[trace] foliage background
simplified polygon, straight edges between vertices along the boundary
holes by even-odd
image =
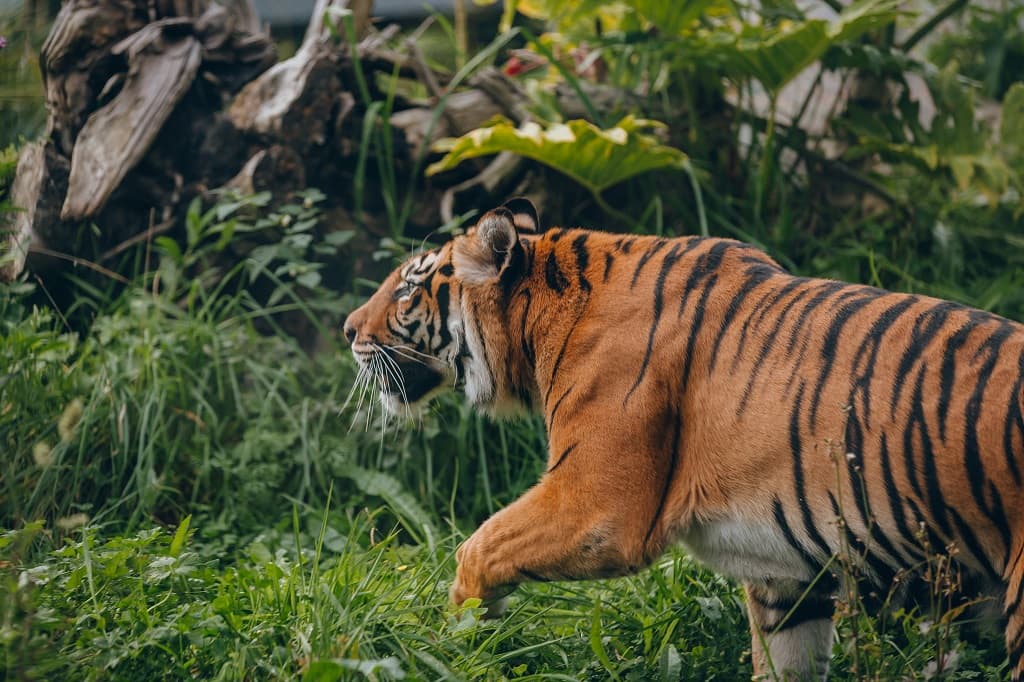
[[[479,621],[480,609],[453,610],[445,603],[455,547],[480,521],[532,484],[542,466],[545,438],[539,420],[495,424],[470,413],[457,399],[444,400],[414,425],[385,427],[370,398],[347,400],[356,371],[337,331],[345,313],[376,285],[373,278],[421,243],[424,235],[406,233],[399,215],[385,236],[326,230],[321,206],[330,194],[357,208],[365,198],[325,186],[274,204],[267,195],[193,202],[179,230],[126,252],[108,275],[77,267],[5,284],[0,303],[0,659],[4,679],[349,679],[738,679],[749,673],[749,643],[737,588],[674,552],[634,579],[523,587],[509,616],[498,622]],[[1020,196],[1024,157],[1024,85],[1018,82],[1024,47],[1020,4],[861,3],[830,19],[817,19],[825,4],[688,2],[523,0],[502,6],[503,49],[484,49],[440,19],[440,62],[456,69],[472,60],[450,46],[463,43],[523,79],[536,129],[528,135],[504,121],[437,151],[435,174],[503,149],[517,150],[550,191],[546,222],[663,234],[713,233],[752,241],[797,272],[937,295],[1024,320],[1024,225]],[[836,679],[994,679],[1007,674],[1000,640],[953,621],[938,559],[931,604],[875,619],[864,614],[857,593],[843,594],[833,665]],[[34,57],[44,30],[15,18],[2,25],[9,45],[0,51],[0,129],[10,147],[0,157],[0,202],[9,184],[20,139],[38,134],[41,121]],[[786,103],[785,87],[803,73],[815,87],[837,74],[854,95],[828,112],[825,129],[813,130],[802,115],[782,124],[771,115]],[[550,92],[557,83],[573,87],[589,105],[587,120],[565,120]],[[593,85],[628,92],[619,111],[592,104]],[[374,153],[365,170],[395,177],[386,155]],[[366,280],[336,266],[343,256],[361,261]],[[922,97],[933,103],[931,117],[921,117]],[[399,206],[404,188],[384,199]],[[374,135],[391,134],[381,119]]]

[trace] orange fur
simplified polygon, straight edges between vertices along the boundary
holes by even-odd
[[[548,469],[536,486],[485,522],[461,547],[451,597],[457,603],[476,596],[493,605],[520,582],[617,576],[639,571],[674,541],[747,587],[757,673],[824,677],[831,640],[831,599],[837,583],[816,577],[838,552],[879,589],[891,589],[897,572],[953,547],[962,570],[980,590],[1005,601],[1006,638],[1015,680],[1024,679],[1024,529],[1022,523],[1024,460],[1024,327],[996,316],[930,298],[790,275],[754,247],[723,239],[666,239],[555,229],[536,235],[523,233],[524,216],[501,210],[484,215],[479,228],[403,265],[345,324],[358,358],[378,347],[405,346],[433,359],[426,370],[395,356],[404,372],[435,372],[442,385],[461,382],[477,407],[498,413],[530,408],[544,415],[549,437]],[[418,300],[396,300],[410,286]]]

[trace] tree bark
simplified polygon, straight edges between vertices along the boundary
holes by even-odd
[[[5,260],[0,277],[13,280],[27,267],[41,267],[49,261],[25,256],[34,251],[89,260],[95,254],[74,251],[81,230],[97,225],[100,258],[114,258],[139,242],[154,224],[170,236],[192,198],[222,189],[245,193],[270,190],[276,201],[310,185],[328,193],[327,210],[373,232],[393,219],[382,202],[384,178],[379,169],[390,166],[395,177],[412,177],[411,170],[422,168],[431,144],[441,137],[465,134],[499,113],[518,122],[526,121],[525,95],[516,83],[495,69],[483,69],[459,92],[449,92],[446,75],[433,72],[412,42],[395,48],[396,27],[376,31],[369,26],[373,0],[318,0],[301,46],[292,57],[274,65],[275,49],[248,0],[69,0],[62,8],[42,49],[41,60],[49,117],[45,140],[24,148],[11,198],[20,211],[4,239],[12,257]],[[492,163],[480,162],[428,180],[417,176],[399,192],[412,192],[410,231],[426,234],[442,220],[494,195],[523,185],[525,163],[504,155]],[[430,99],[414,101],[380,91],[395,73],[427,82]],[[351,16],[359,44],[349,45],[341,16]],[[393,103],[387,119],[381,116],[385,99]],[[387,152],[390,158],[366,162],[368,156]]]

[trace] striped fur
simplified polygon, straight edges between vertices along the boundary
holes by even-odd
[[[757,673],[796,678],[825,676],[832,637],[832,600],[839,583],[829,575],[838,555],[883,594],[932,555],[951,552],[968,582],[1001,604],[1013,680],[1024,680],[1024,493],[1024,326],[991,314],[941,300],[789,274],[758,249],[732,240],[625,236],[575,229],[529,234],[531,219],[502,208],[480,219],[486,225],[405,264],[345,324],[356,355],[365,359],[371,348],[409,347],[426,365],[394,354],[397,364],[417,382],[413,403],[445,385],[462,384],[474,405],[498,414],[524,409],[543,413],[549,436],[548,470],[535,487],[484,523],[460,549],[452,598],[459,603],[472,596],[494,603],[522,581],[603,577],[633,573],[654,560],[670,543],[681,542],[700,560],[746,585]]]

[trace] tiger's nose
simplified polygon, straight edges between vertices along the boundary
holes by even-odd
[[[357,330],[355,325],[352,320],[353,316],[349,315],[345,320],[343,328],[345,337],[350,345],[354,343],[357,335]]]

